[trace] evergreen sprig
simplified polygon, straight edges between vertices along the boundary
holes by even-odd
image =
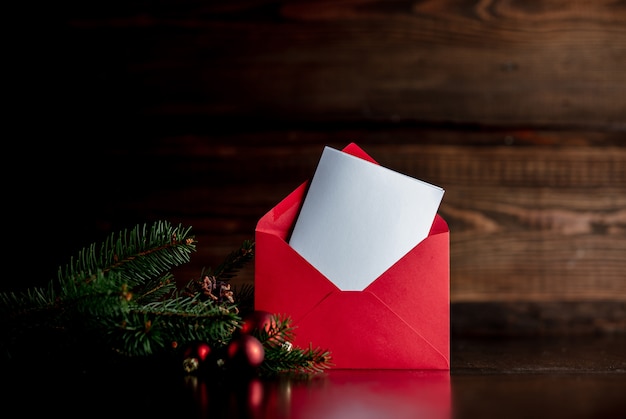
[[[290,317],[274,313],[268,329],[261,329],[254,331],[253,335],[263,343],[265,350],[265,359],[260,369],[263,375],[268,377],[280,375],[290,375],[294,377],[304,377],[321,372],[333,366],[330,351],[320,348],[313,348],[311,343],[306,349],[293,346],[292,342],[295,336],[295,330]]]
[[[112,234],[102,244],[93,244],[83,249],[65,266],[59,268],[57,281],[51,281],[48,286],[13,292],[0,293],[2,331],[11,338],[1,346],[4,353],[9,360],[25,349],[20,343],[22,338],[29,344],[39,335],[52,338],[52,342],[42,342],[41,346],[70,345],[80,340],[93,339],[93,344],[116,353],[132,356],[154,354],[166,348],[170,339],[194,337],[206,333],[207,337],[215,336],[215,329],[202,327],[207,317],[224,318],[225,314],[217,308],[207,309],[193,323],[189,321],[189,314],[196,310],[194,301],[176,296],[176,284],[170,270],[174,267],[189,261],[191,255],[196,249],[196,241],[189,228],[174,226],[163,220],[150,225],[139,225],[132,229]],[[175,306],[165,304],[163,297],[169,294]],[[236,322],[236,316],[232,315],[225,321]],[[162,305],[160,312],[154,309],[155,305]]]
[[[226,257],[224,261],[213,270],[210,267],[206,274],[215,276],[217,280],[228,280],[233,278],[239,270],[243,268],[249,262],[253,259],[254,253],[254,242],[246,239],[238,250],[233,251]]]
[[[18,292],[0,292],[0,355],[6,363],[45,358],[42,348],[53,354],[63,353],[68,357],[87,348],[90,355],[132,358],[166,355],[195,342],[204,341],[214,347],[225,347],[243,323],[242,315],[252,309],[253,287],[242,287],[234,302],[209,300],[200,290],[201,281],[193,281],[181,291],[177,287],[171,269],[189,261],[197,243],[189,228],[159,220],[151,225],[139,225],[132,229],[112,234],[102,244],[93,244],[83,249],[66,266],[58,268],[58,279],[43,287],[34,287]],[[267,353],[259,372],[266,376],[281,374],[309,374],[323,371],[331,365],[328,351],[311,348],[303,349],[291,347],[293,332],[289,319],[277,317],[270,335],[258,335]],[[240,248],[230,253],[218,267],[201,274],[225,282],[254,257],[254,241],[244,241]]]

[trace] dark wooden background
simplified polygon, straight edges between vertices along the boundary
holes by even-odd
[[[344,1],[99,1],[48,3],[22,11],[13,22],[7,53],[8,127],[5,133],[5,265],[12,268],[2,287],[17,288],[46,281],[82,247],[117,230],[160,219],[191,226],[199,241],[197,254],[176,274],[183,283],[198,276],[204,267],[215,266],[253,234],[256,221],[287,194],[312,175],[324,145],[340,148],[353,141],[385,166],[443,187],[446,191],[440,210],[450,227],[452,330],[458,334],[626,333],[626,7],[622,1]],[[253,269],[246,268],[235,281],[253,283]]]

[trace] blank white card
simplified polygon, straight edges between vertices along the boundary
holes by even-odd
[[[443,197],[444,190],[439,187],[329,147],[325,147],[305,197],[289,241],[290,246],[342,290],[361,290],[365,288],[414,247],[427,237]]]

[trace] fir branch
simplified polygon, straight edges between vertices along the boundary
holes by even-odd
[[[269,329],[254,330],[253,335],[263,343],[265,351],[265,358],[260,368],[260,374],[267,377],[282,375],[287,375],[295,377],[308,376],[312,374],[320,373],[332,366],[331,353],[327,350],[319,348],[314,348],[311,343],[308,348],[301,348],[293,346],[292,342],[295,336],[295,329],[292,325],[292,318],[274,314]]]
[[[240,247],[236,250],[232,251],[216,269],[203,269],[199,278],[189,281],[183,289],[183,294],[189,296],[193,296],[197,294],[203,294],[206,300],[212,300],[222,305],[230,303],[221,293],[221,287],[233,292],[233,300],[237,302],[237,310],[246,313],[253,309],[254,302],[253,287],[248,287],[244,284],[240,289],[234,287],[231,289],[229,281],[241,269],[254,258],[254,242],[250,240],[244,240]]]
[[[48,287],[35,287],[22,291],[12,291],[0,293],[0,316],[7,321],[13,321],[20,317],[26,317],[36,312],[46,310],[50,310],[55,307],[56,293],[52,283],[48,283]]]
[[[51,281],[47,287],[27,289],[21,292],[0,293],[1,310],[0,333],[10,337],[0,345],[8,360],[24,348],[18,344],[22,339],[28,343],[39,334],[47,337],[51,331],[55,338],[55,343],[59,333],[69,342],[82,339],[94,339],[96,344],[103,344],[116,351],[133,355],[149,353],[164,346],[161,335],[153,333],[134,334],[140,345],[125,345],[120,348],[115,347],[116,341],[107,341],[102,338],[111,334],[109,328],[117,328],[130,318],[134,309],[141,308],[143,304],[159,300],[175,289],[175,282],[168,270],[190,260],[190,254],[195,251],[196,241],[190,233],[191,228],[175,227],[164,221],[158,221],[149,227],[145,225],[111,235],[101,244],[93,244],[83,249],[64,267],[59,267],[57,282]],[[142,350],[135,353],[127,349],[141,346]]]
[[[195,341],[203,341],[218,346],[224,345],[230,338],[233,332],[240,326],[241,319],[233,308],[202,302],[199,295],[195,297],[175,296],[165,300],[131,308],[124,319],[124,324],[113,330],[118,334],[129,333],[134,334],[143,329],[147,335],[151,335],[157,344],[160,350],[187,344]],[[133,353],[132,348],[125,348],[129,352]]]
[[[148,231],[148,225],[138,226],[129,231],[125,230],[118,233],[113,233],[101,244],[93,244],[79,252],[76,259],[72,258],[69,264],[64,268],[59,268],[59,280],[64,281],[72,280],[79,281],[88,281],[98,270],[102,270],[105,274],[109,272],[120,272],[125,280],[131,285],[136,285],[150,280],[153,276],[162,274],[172,267],[180,265],[190,260],[190,254],[196,250],[196,241],[190,234],[191,228],[175,227],[165,221],[156,221]]]
[[[170,297],[162,301],[154,302],[144,305],[129,305],[120,318],[109,317],[109,321],[101,331],[106,334],[107,345],[117,352],[129,357],[142,357],[158,354],[163,354],[197,341],[206,342],[214,347],[223,347],[231,340],[233,333],[241,326],[241,320],[234,306],[224,306],[201,300],[199,295],[193,298],[187,297]]]
[[[209,269],[205,274],[214,276],[216,280],[226,281],[234,277],[238,271],[244,267],[254,256],[254,242],[249,240],[245,240],[240,247],[240,248],[232,252],[226,257],[224,261],[213,270]]]
[[[196,250],[196,242],[190,228],[174,227],[165,221],[158,221],[149,227],[145,225],[111,235],[101,244],[94,243],[83,249],[64,267],[59,268],[57,281],[50,281],[47,287],[37,287],[18,292],[0,292],[0,327],[2,360],[11,362],[16,354],[22,355],[14,364],[30,363],[32,359],[49,359],[42,355],[42,348],[49,348],[53,356],[62,354],[72,360],[80,353],[137,357],[165,354],[194,342],[205,342],[216,348],[223,348],[231,341],[243,324],[240,312],[254,311],[254,287],[245,285],[231,290],[228,281],[254,257],[254,241],[244,241],[240,248],[230,253],[217,268],[201,275],[201,280],[191,282],[180,291],[169,269],[190,260],[190,254]],[[310,346],[304,349],[293,347],[294,331],[290,319],[275,315],[272,330],[256,332],[267,354],[258,372],[265,376],[285,375],[300,376],[321,372],[331,366],[330,352]],[[207,294],[207,280],[213,287]],[[210,291],[222,291],[216,298]]]
[[[321,373],[332,366],[331,355],[329,351],[318,348],[313,348],[311,344],[307,349],[301,348],[292,348],[284,345],[280,347],[274,347],[270,350],[266,350],[265,362],[261,366],[261,374],[267,377],[282,375],[287,375],[295,377],[307,377],[312,374]]]

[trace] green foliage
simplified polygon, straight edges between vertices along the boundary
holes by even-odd
[[[295,377],[304,376],[321,372],[328,368],[332,365],[330,352],[319,348],[314,348],[310,344],[308,348],[294,347],[291,342],[293,341],[295,334],[290,318],[275,314],[269,330],[262,329],[253,332],[253,335],[259,339],[263,344],[265,349],[265,358],[264,362],[261,366],[261,373],[265,376],[269,377],[279,375],[289,374]]]
[[[166,348],[173,339],[202,337],[223,338],[216,327],[203,327],[212,317],[235,324],[238,318],[214,307],[198,309],[195,300],[176,296],[176,284],[170,271],[174,267],[189,261],[191,255],[196,249],[196,242],[189,229],[159,221],[150,226],[145,225],[111,235],[101,244],[93,244],[83,249],[64,267],[59,268],[57,282],[51,281],[47,287],[0,294],[2,329],[11,339],[2,345],[5,356],[11,358],[24,348],[18,345],[21,338],[30,343],[36,334],[55,337],[54,341],[43,344],[69,343],[83,338],[94,339],[93,343],[116,353],[132,356],[154,354]],[[197,313],[195,322],[189,323],[189,313]]]
[[[189,261],[197,243],[189,228],[159,221],[151,225],[139,225],[132,229],[112,234],[102,244],[93,244],[83,249],[65,266],[59,268],[57,280],[44,287],[35,287],[19,292],[0,292],[0,355],[6,363],[16,363],[63,354],[70,358],[82,351],[104,357],[143,358],[170,354],[192,342],[203,341],[214,347],[224,347],[232,338],[234,333],[242,324],[241,313],[252,310],[253,289],[244,287],[237,294],[236,302],[208,300],[200,287],[204,276],[225,282],[234,277],[237,271],[254,258],[254,245],[253,241],[244,241],[240,248],[228,255],[222,264],[201,274],[200,280],[192,281],[182,290],[178,290],[171,269]],[[277,319],[278,328],[270,335],[259,336],[266,350],[266,358],[259,372],[268,376],[284,373],[308,373],[319,372],[328,367],[330,358],[327,350],[288,348],[293,332],[288,319]]]
[[[238,271],[244,267],[249,262],[253,259],[254,253],[254,242],[247,240],[249,241],[244,241],[240,248],[232,252],[226,257],[224,261],[213,270],[210,267],[205,274],[214,276],[219,280],[228,280],[234,277]]]

